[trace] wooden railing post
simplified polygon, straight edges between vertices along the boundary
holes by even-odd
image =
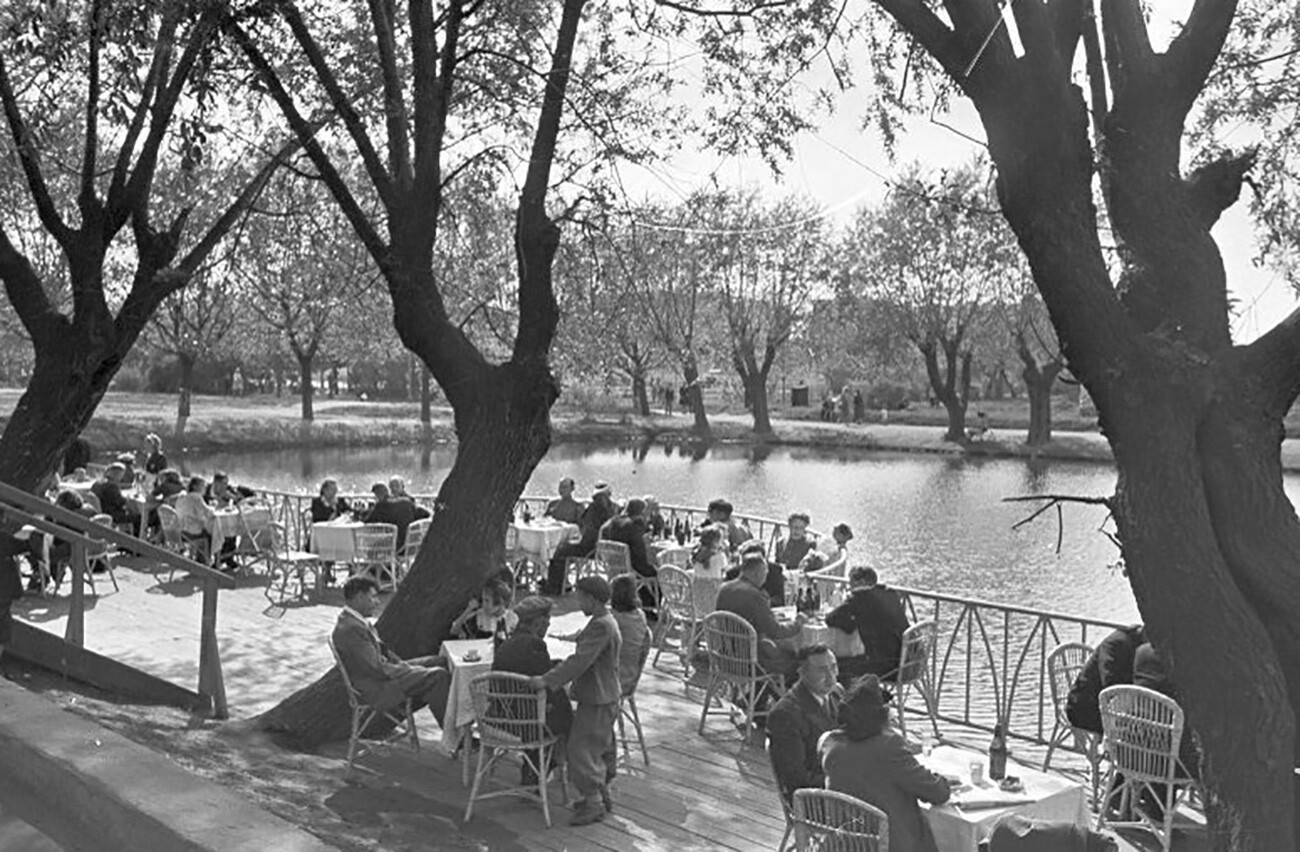
[[[84,612],[85,608],[84,585],[89,567],[86,560],[86,548],[80,539],[72,541],[70,573],[71,589],[71,600],[64,640],[78,647],[84,647]]]
[[[218,597],[218,587],[216,581],[210,577],[204,579],[203,588],[199,677],[199,694],[210,700],[213,717],[219,719],[228,719],[228,709],[216,633],[216,621]]]

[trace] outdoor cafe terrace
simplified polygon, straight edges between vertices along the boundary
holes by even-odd
[[[389,822],[392,808],[438,832],[452,826],[461,838],[492,850],[742,850],[777,849],[787,827],[764,748],[722,716],[711,716],[699,733],[705,676],[697,670],[685,678],[681,659],[671,648],[646,669],[635,695],[646,742],[644,759],[631,728],[614,791],[616,812],[601,824],[573,829],[553,802],[553,828],[546,828],[538,805],[509,797],[476,802],[472,821],[463,820],[468,793],[460,763],[443,748],[444,736],[427,712],[416,714],[423,748],[384,747],[358,758],[359,771],[346,771],[346,742],[329,745],[331,787],[384,792],[354,800],[345,818]],[[932,724],[921,689],[900,689],[909,735],[915,739],[937,727],[940,743],[983,753],[995,724],[1004,725],[1013,755],[1008,774],[1027,776],[1041,767],[1057,720],[1047,662],[1053,649],[1065,642],[1096,643],[1118,624],[913,589],[901,589],[911,622],[934,620],[937,639],[929,657],[928,674],[936,700]],[[200,671],[201,622],[206,598],[194,592],[211,581],[178,574],[151,556],[117,559],[117,590],[100,579],[94,594],[30,596],[16,604],[15,616],[43,630],[81,640],[88,649],[177,684],[205,683]],[[266,573],[253,570],[221,594],[216,620],[217,676],[231,719],[249,719],[314,680],[333,664],[326,640],[343,601],[337,588],[305,589],[303,600],[274,600]],[[270,515],[285,528],[291,547],[305,548],[309,527],[304,518],[310,495],[269,492]],[[1069,739],[1052,756],[1049,774],[1081,787],[1091,804],[1093,783],[1088,762]],[[1201,815],[1181,808],[1173,849],[1184,852],[1206,848]],[[832,565],[817,578],[823,602],[837,600],[844,590],[843,565]],[[784,533],[781,522],[736,514],[758,538],[770,545]],[[558,606],[551,634],[573,632],[583,620],[567,597]],[[679,519],[697,526],[707,515],[701,508],[663,506],[670,525]],[[1120,849],[1157,849],[1160,844],[1148,833],[1123,831]],[[527,497],[519,504],[540,518],[546,499]],[[1002,811],[992,808],[971,818],[986,823]]]

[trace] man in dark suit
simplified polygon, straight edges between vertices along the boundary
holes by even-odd
[[[818,739],[826,732],[836,727],[835,719],[841,692],[837,683],[838,671],[836,658],[827,646],[818,644],[803,648],[797,654],[799,678],[795,686],[772,706],[767,721],[770,753],[779,791],[788,804],[795,789],[806,787],[822,788],[824,777],[817,749]]]
[[[1108,686],[1133,683],[1135,651],[1146,641],[1143,625],[1132,625],[1115,630],[1096,647],[1077,677],[1067,697],[1066,715],[1073,726],[1098,734],[1103,733],[1099,705],[1099,693]]]
[[[416,707],[427,706],[441,726],[447,701],[451,677],[446,668],[435,666],[440,658],[429,656],[403,661],[386,648],[370,621],[378,606],[378,585],[372,577],[359,575],[346,580],[343,587],[345,604],[332,635],[333,644],[353,686],[364,701],[382,711],[394,708],[408,697],[414,699]]]
[[[562,543],[554,552],[548,567],[548,578],[543,584],[543,594],[563,594],[567,561],[571,558],[585,558],[593,552],[595,544],[606,521],[618,514],[618,507],[613,500],[611,487],[606,483],[596,483],[591,500],[584,509],[578,524],[580,531],[580,541]]]
[[[872,673],[883,679],[894,679],[899,665],[903,634],[909,626],[902,600],[898,593],[879,582],[876,572],[870,567],[860,566],[852,569],[849,574],[850,593],[847,599],[832,611],[826,618],[827,625],[849,633],[857,633],[865,650],[862,655],[842,658],[840,662],[842,675],[847,683],[866,673]]]
[[[630,498],[622,513],[611,518],[602,525],[600,532],[600,539],[623,543],[629,548],[631,568],[639,575],[650,577],[657,575],[657,568],[649,557],[646,539],[646,528],[644,519],[645,501],[639,498]]]
[[[129,525],[133,531],[138,530],[140,518],[139,510],[135,505],[127,500],[122,491],[122,486],[126,476],[126,468],[121,462],[115,462],[106,468],[102,479],[92,485],[91,491],[99,501],[102,512],[111,516],[114,524]]]
[[[364,523],[383,523],[392,524],[397,527],[396,549],[399,553],[404,545],[409,525],[414,521],[430,517],[430,513],[422,507],[417,506],[409,499],[392,499],[388,486],[382,483],[375,483],[371,490],[375,497],[375,502],[371,510],[364,518]]]

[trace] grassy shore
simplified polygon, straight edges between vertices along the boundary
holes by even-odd
[[[409,445],[455,441],[450,408],[435,405],[431,424],[420,423],[418,402],[363,401],[349,398],[317,399],[314,422],[302,422],[296,396],[194,397],[191,417],[182,425],[177,422],[174,395],[108,393],[84,435],[101,458],[115,452],[142,448],[145,433],[158,432],[168,450],[250,450],[298,447]],[[865,424],[823,423],[809,408],[773,411],[774,435],[765,442],[779,445],[1016,457],[1035,457],[1110,462],[1110,449],[1092,418],[1082,417],[1070,406],[1054,410],[1055,435],[1049,446],[1033,449],[1025,446],[1028,411],[1023,400],[980,404],[994,430],[992,439],[963,446],[942,440],[947,421],[943,409],[925,406],[897,412],[871,412]],[[698,440],[687,414],[639,416],[620,410],[614,400],[603,410],[580,410],[561,400],[552,413],[556,442],[631,442],[690,443]],[[710,413],[713,441],[757,443],[748,413],[718,410]],[[1288,469],[1300,469],[1300,427],[1289,420],[1282,461]],[[0,389],[0,419],[7,420],[21,392],[17,390]]]

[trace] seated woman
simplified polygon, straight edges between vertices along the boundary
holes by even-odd
[[[195,476],[190,478],[185,492],[176,497],[175,507],[181,528],[182,539],[198,546],[198,554],[200,561],[208,561],[211,549],[214,514],[212,509],[203,498],[205,483],[202,477]]]
[[[692,586],[697,614],[701,616],[712,611],[729,563],[727,551],[722,538],[723,528],[716,526],[710,526],[701,530],[699,543],[691,554]]]
[[[839,706],[837,714],[838,728],[823,735],[817,745],[827,788],[856,797],[884,811],[889,819],[890,852],[938,852],[934,838],[917,799],[934,804],[947,802],[951,793],[946,779],[922,766],[910,752],[903,737],[889,726],[889,696],[875,675],[866,674],[851,686]]]
[[[61,584],[64,571],[71,561],[72,555],[72,542],[53,536],[48,536],[48,579],[56,589]],[[27,538],[32,568],[28,590],[40,591],[43,584],[41,572],[37,566],[42,557],[42,543],[47,536],[34,533]],[[98,513],[84,502],[80,494],[72,490],[63,490],[58,492],[53,504],[62,508],[89,518]]]
[[[313,523],[321,523],[333,520],[352,511],[351,507],[348,501],[338,495],[338,485],[336,479],[328,478],[321,482],[319,495],[312,499],[310,506],[311,519]]]
[[[610,582],[611,596],[609,606],[615,621],[618,625],[622,640],[618,664],[619,677],[623,695],[631,694],[637,685],[650,649],[651,639],[647,618],[642,608],[635,577],[626,573],[614,577]]]
[[[165,503],[170,505],[174,502],[173,498],[185,491],[185,485],[178,470],[174,468],[166,468],[158,472],[153,486],[149,493],[147,504],[148,508],[147,529],[151,535],[160,533],[161,527],[157,507]]]
[[[478,639],[495,638],[501,641],[514,630],[518,620],[511,608],[513,593],[509,586],[491,577],[483,587],[478,598],[470,601],[463,612],[451,625],[451,635],[458,639]]]

